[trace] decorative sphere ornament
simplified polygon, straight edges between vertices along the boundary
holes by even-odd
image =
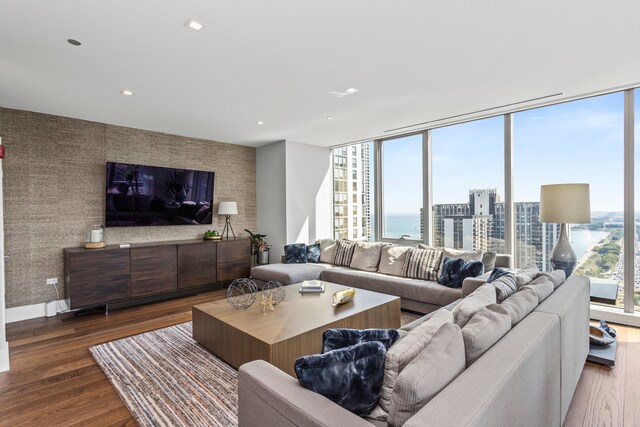
[[[245,309],[251,306],[254,302],[256,298],[256,294],[258,290],[256,284],[251,279],[245,278],[237,279],[232,282],[227,290],[227,300],[231,306],[237,309]]]
[[[264,286],[262,292],[264,297],[269,297],[269,295],[272,295],[273,304],[277,304],[283,301],[285,297],[286,292],[283,286],[280,282],[276,281],[268,281]]]

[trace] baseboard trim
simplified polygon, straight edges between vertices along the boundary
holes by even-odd
[[[38,318],[46,316],[46,303],[36,304],[7,308],[5,312],[6,314],[6,323],[11,323],[26,320]],[[57,307],[57,312],[66,311],[68,308],[65,300],[59,300],[56,305]]]

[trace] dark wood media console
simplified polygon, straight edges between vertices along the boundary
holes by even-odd
[[[239,238],[219,241],[208,241],[192,240],[133,244],[127,248],[121,248],[117,245],[108,246],[102,249],[68,248],[64,251],[65,296],[69,309],[75,309],[113,303],[122,304],[138,302],[147,299],[170,297],[201,290],[221,288],[225,283],[241,277],[249,277],[251,265],[251,241],[247,238]]]

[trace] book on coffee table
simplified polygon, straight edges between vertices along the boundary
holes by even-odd
[[[311,280],[309,281],[303,281],[299,289],[299,293],[321,293],[325,291],[325,287],[323,282],[319,280]]]

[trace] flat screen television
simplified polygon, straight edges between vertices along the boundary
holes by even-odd
[[[106,187],[105,226],[113,227],[211,224],[214,188],[214,172],[111,162],[106,162]]]

